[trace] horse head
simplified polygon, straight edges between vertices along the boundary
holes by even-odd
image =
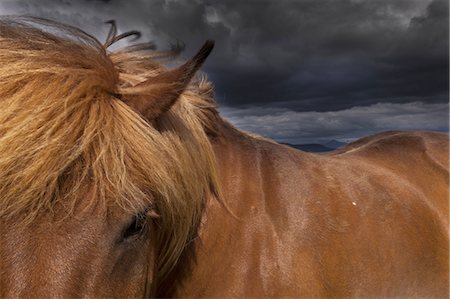
[[[173,54],[136,52],[140,47],[131,47],[111,53],[94,38],[77,29],[45,20],[29,18],[5,18],[0,21],[0,255],[0,297],[143,297],[152,295],[157,281],[163,279],[175,265],[187,243],[194,238],[205,198],[218,195],[213,154],[201,121],[192,102],[182,100],[192,92],[191,81],[214,45],[208,41],[193,59],[170,71],[152,59]],[[107,46],[128,34],[118,35],[114,23],[108,38]]]

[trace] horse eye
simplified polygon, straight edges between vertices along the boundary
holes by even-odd
[[[140,236],[143,231],[145,230],[147,221],[147,214],[148,213],[144,212],[138,214],[133,217],[133,219],[129,225],[128,225],[123,234],[123,240],[126,240]]]

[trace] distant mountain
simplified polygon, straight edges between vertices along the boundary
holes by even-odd
[[[321,144],[294,144],[284,143],[284,144],[297,149],[308,152],[326,152],[334,150],[335,149],[331,148],[325,146]]]
[[[331,140],[323,144],[314,143],[304,144],[296,144],[282,143],[284,144],[297,149],[307,152],[327,152],[332,151],[345,145],[346,145],[346,143],[335,140]]]
[[[329,148],[336,149],[341,147],[345,145],[346,145],[346,143],[335,140],[332,140],[328,142],[323,144],[324,146]]]

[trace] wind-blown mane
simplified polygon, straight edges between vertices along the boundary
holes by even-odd
[[[121,38],[113,30],[105,46],[89,35],[75,28],[41,19],[9,17],[0,20],[0,217],[22,217],[24,223],[29,223],[44,212],[49,212],[57,201],[68,207],[68,213],[74,213],[80,198],[90,198],[89,206],[108,205],[114,201],[130,212],[138,212],[152,205],[159,216],[158,239],[163,250],[159,259],[159,272],[162,277],[172,268],[186,243],[193,235],[205,199],[209,196],[218,196],[219,190],[217,183],[214,156],[207,135],[214,131],[214,119],[218,117],[212,98],[211,84],[200,77],[190,84],[172,109],[151,124],[123,102],[130,96],[141,91],[132,89],[135,85],[167,70],[154,58],[169,57],[170,53],[143,53],[144,45],[129,47],[110,54],[105,47]]]

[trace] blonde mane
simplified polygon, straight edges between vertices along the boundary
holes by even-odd
[[[214,123],[218,116],[212,96],[211,84],[202,78],[198,78],[188,86],[178,102],[154,124],[150,124],[121,100],[134,93],[133,86],[166,70],[155,58],[168,57],[170,53],[154,53],[142,52],[145,45],[132,46],[109,54],[106,47],[118,39],[115,31],[105,45],[79,29],[42,19],[17,17],[0,18],[0,218],[19,217],[27,223],[47,212],[58,202],[70,207],[67,213],[72,213],[78,201],[89,194],[90,205],[108,205],[115,203],[134,213],[153,205],[159,216],[158,239],[163,250],[159,258],[159,273],[162,278],[172,269],[185,245],[193,236],[195,227],[199,221],[203,204],[207,197],[219,195],[214,155],[206,132],[214,132]]]

